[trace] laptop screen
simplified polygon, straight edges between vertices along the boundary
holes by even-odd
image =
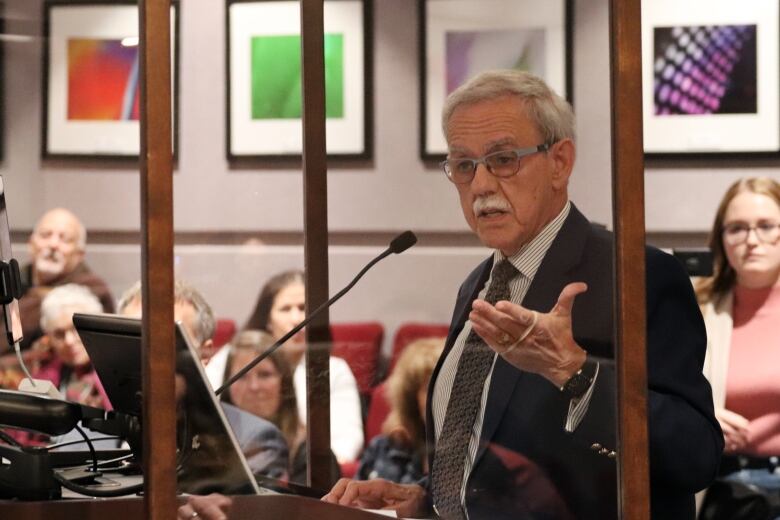
[[[180,492],[199,494],[215,492],[231,494],[273,493],[258,487],[221,408],[206,378],[196,352],[181,326],[177,322],[176,329],[177,461],[177,485]],[[73,317],[73,321],[115,412],[141,417],[142,403],[141,319],[104,314],[94,315],[76,313]]]

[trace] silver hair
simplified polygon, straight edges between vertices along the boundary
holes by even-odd
[[[87,232],[84,225],[78,217],[71,211],[65,208],[59,207],[50,210],[43,214],[38,220],[34,228],[33,233],[37,232],[44,218],[49,214],[56,211],[64,212],[70,215],[76,223],[76,246],[80,251],[84,251],[87,243]]]
[[[54,288],[43,299],[41,305],[41,312],[40,325],[45,334],[52,331],[53,327],[53,322],[57,320],[63,312],[81,312],[93,314],[103,312],[103,307],[99,300],[87,287],[76,284],[66,284]]]
[[[551,144],[563,139],[574,139],[575,135],[573,110],[570,104],[555,92],[540,78],[526,71],[508,69],[489,71],[478,75],[452,92],[446,99],[442,112],[442,126],[445,137],[448,137],[448,126],[453,113],[459,107],[506,96],[516,96],[523,100],[526,114],[536,126],[545,144]]]
[[[174,303],[186,303],[192,306],[196,314],[196,321],[193,332],[198,336],[193,338],[199,346],[213,337],[216,327],[216,320],[212,309],[200,292],[193,286],[182,280],[177,279],[174,283]],[[123,293],[118,303],[118,313],[123,314],[127,307],[132,303],[141,299],[141,282],[139,281]]]

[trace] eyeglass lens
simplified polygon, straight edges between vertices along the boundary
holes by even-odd
[[[490,173],[498,177],[508,177],[514,175],[519,169],[521,156],[516,150],[509,150],[507,151],[501,151],[486,155],[481,159],[450,159],[445,162],[445,167],[452,178],[455,182],[467,182],[471,180],[475,174],[478,164],[483,163]]]
[[[747,240],[750,232],[755,231],[757,239],[764,243],[772,243],[776,241],[780,238],[780,224],[776,223],[760,223],[754,226],[750,226],[746,224],[738,223],[725,226],[724,231],[724,238],[726,242],[733,245],[742,243]]]

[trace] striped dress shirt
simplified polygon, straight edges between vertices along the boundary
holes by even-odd
[[[507,259],[518,269],[519,273],[509,283],[512,302],[521,304],[547,251],[560,230],[570,211],[571,204],[568,200],[561,212],[535,237],[512,256]],[[472,327],[468,319],[443,363],[436,380],[432,397],[432,412],[434,424],[435,439],[438,440],[444,423],[447,408],[459,360]],[[465,506],[465,497],[466,485],[478,448],[492,374],[497,355],[493,358],[493,366],[485,381],[479,409],[473,427],[467,455],[464,462],[464,476],[461,487],[461,503]],[[584,416],[593,388],[593,383],[584,396],[580,399],[571,402],[565,426],[567,431],[573,431]],[[494,250],[493,267],[506,257],[498,250]],[[477,297],[483,299],[492,281],[492,274]]]

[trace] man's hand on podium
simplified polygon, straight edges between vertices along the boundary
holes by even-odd
[[[232,501],[229,497],[215,493],[205,496],[189,496],[186,503],[179,507],[177,514],[178,520],[192,519],[215,520],[227,520],[229,511],[232,505]]]
[[[398,517],[410,517],[423,516],[426,491],[420,486],[413,484],[398,484],[382,479],[378,479],[363,481],[358,481],[342,478],[335,485],[329,493],[322,498],[323,501],[341,505],[366,509],[382,509],[395,510]]]

